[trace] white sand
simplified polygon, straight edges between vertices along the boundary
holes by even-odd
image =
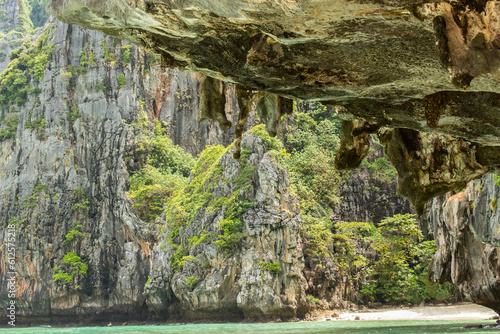
[[[497,315],[497,313],[488,308],[471,303],[449,306],[435,306],[393,309],[388,309],[387,311],[379,310],[369,310],[361,312],[350,312],[341,314],[336,320],[353,320],[357,317],[361,320],[487,320]]]

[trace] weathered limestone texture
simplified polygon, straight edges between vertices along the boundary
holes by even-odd
[[[18,36],[12,34],[8,35],[9,32],[17,27],[17,18],[19,14],[19,6],[17,0],[5,0],[0,5],[0,12],[2,16],[0,27],[0,36],[2,36],[0,43],[0,52],[4,52],[5,56],[0,58],[0,73],[6,68],[9,62],[9,58],[8,56],[13,49],[19,46],[20,42],[14,43],[17,45],[12,45],[13,40],[15,40]]]
[[[348,179],[340,185],[338,194],[342,199],[333,209],[330,220],[335,222],[339,221],[352,222],[358,221],[363,222],[373,222],[376,226],[385,218],[398,214],[415,213],[412,209],[409,202],[404,198],[396,195],[397,184],[397,180],[392,176],[385,175],[381,172],[371,171],[367,166],[362,166],[357,169],[350,172]],[[384,156],[384,151],[382,146],[372,143],[371,144],[373,152],[368,155],[366,161],[372,162]]]
[[[143,292],[150,268],[150,249],[153,238],[146,225],[136,215],[126,194],[128,183],[125,158],[129,148],[137,144],[134,131],[130,125],[144,115],[151,119],[157,119],[169,123],[169,136],[186,150],[194,154],[201,152],[207,144],[229,144],[232,139],[230,133],[225,136],[214,121],[196,122],[198,81],[195,74],[172,69],[161,69],[150,55],[134,47],[130,48],[130,63],[122,62],[127,43],[107,37],[102,33],[52,20],[54,52],[50,54],[47,69],[39,85],[40,95],[30,94],[26,104],[1,111],[18,115],[19,123],[15,137],[0,143],[0,220],[3,224],[0,233],[6,239],[7,223],[17,224],[17,252],[18,316],[26,318],[22,321],[69,321],[68,314],[74,322],[107,321],[148,318],[148,310]],[[73,251],[88,267],[87,275],[75,279],[69,284],[53,281],[53,268],[64,266],[62,258]],[[226,109],[230,118],[236,112],[232,86],[228,88]],[[1,266],[1,300],[7,304],[6,267]],[[45,121],[44,126],[30,130],[25,123],[27,119]],[[94,63],[81,66],[81,51],[89,60],[91,52],[94,56]],[[70,64],[72,69],[83,68],[71,76],[69,69]],[[117,80],[121,75],[126,81],[122,87]],[[1,249],[0,256],[6,260],[5,249]]]
[[[235,0],[230,2],[217,0],[181,1],[158,0],[130,1],[52,0],[48,9],[59,19],[129,40],[162,56],[162,64],[201,72],[213,78],[237,84],[248,90],[265,91],[285,97],[319,101],[337,106],[342,119],[370,125],[370,130],[383,127],[410,129],[414,131],[447,136],[445,140],[464,140],[465,150],[459,154],[476,163],[471,176],[440,174],[438,178],[431,174],[441,166],[424,171],[424,176],[411,175],[415,187],[425,187],[425,195],[411,196],[404,192],[420,212],[424,201],[447,190],[458,189],[467,181],[499,168],[499,160],[492,157],[500,140],[500,2],[480,0],[467,1],[379,0],[355,1],[335,0],[313,1],[308,0],[278,1]],[[337,167],[342,168],[355,168],[366,154],[367,133],[349,134],[346,128],[344,144],[351,147],[348,153],[340,149]],[[397,160],[402,170],[415,174],[409,159]],[[239,156],[238,146],[239,129],[235,141],[235,158]],[[478,164],[477,153],[483,151],[483,160]],[[239,123],[244,123],[246,114],[242,113]],[[456,173],[466,173],[469,169],[461,169]],[[402,182],[408,175],[401,175]],[[402,184],[399,189],[408,188]]]
[[[433,231],[438,248],[430,267],[430,277],[436,281],[450,281],[457,285],[472,301],[500,312],[500,278],[499,274],[500,232],[498,225],[500,221],[500,211],[497,203],[500,198],[500,187],[496,185],[491,174],[487,174],[480,179],[469,183],[463,191],[435,198],[428,208],[427,215],[429,229]]]
[[[238,244],[237,249],[228,254],[213,242],[211,235],[220,233],[218,228],[228,208],[217,210],[209,207],[200,209],[189,226],[180,228],[177,237],[169,241],[167,236],[172,233],[172,224],[166,213],[161,220],[165,228],[152,252],[152,266],[151,279],[145,289],[149,308],[161,314],[172,303],[178,304],[184,318],[233,319],[261,320],[266,319],[289,319],[303,316],[308,308],[302,272],[304,262],[299,231],[302,221],[299,211],[299,201],[290,193],[286,169],[278,163],[272,152],[267,150],[262,140],[255,134],[245,134],[240,145],[247,153],[244,163],[234,159],[230,150],[220,160],[222,178],[211,189],[215,201],[233,197],[238,191],[239,201],[248,201],[253,205],[241,217],[243,238]],[[203,242],[189,248],[185,262],[180,269],[172,265],[172,259],[179,244],[187,245],[189,238],[207,235]],[[270,263],[278,263],[280,271],[264,270],[258,264],[264,261]],[[247,170],[253,171],[243,188],[237,188]],[[197,279],[194,285],[189,284],[190,279]],[[218,179],[215,174],[209,179]],[[165,210],[176,210],[174,206]]]

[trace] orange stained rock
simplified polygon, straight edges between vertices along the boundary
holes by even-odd
[[[452,202],[459,201],[465,200],[464,199],[465,192],[463,191],[452,196],[447,200],[446,204],[448,204]]]

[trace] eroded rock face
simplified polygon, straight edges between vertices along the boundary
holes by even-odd
[[[381,141],[385,146],[387,155],[398,171],[399,176],[398,193],[412,201],[418,213],[422,214],[425,203],[437,194],[443,194],[458,187],[464,187],[470,181],[477,178],[486,173],[488,169],[479,163],[476,154],[476,147],[467,141],[446,136],[427,134],[407,129],[397,129],[381,132]]]
[[[480,179],[469,183],[463,191],[435,198],[426,215],[438,247],[438,251],[434,257],[429,270],[430,277],[436,281],[450,281],[457,285],[471,300],[500,312],[500,284],[499,267],[500,237],[498,227],[500,219],[500,211],[497,202],[500,197],[500,187],[496,185],[491,174],[487,174]]]
[[[19,14],[19,6],[17,0],[9,0],[3,2],[0,6],[0,10],[6,11],[2,13],[2,24],[0,27],[0,33],[7,34],[17,26],[17,18]],[[6,68],[9,62],[9,58],[8,56],[12,50],[15,46],[11,45],[12,41],[18,37],[14,34],[9,35],[2,35],[2,39],[0,42],[0,73]]]
[[[333,212],[330,216],[330,220],[334,222],[342,221],[347,222],[353,222],[357,221],[368,222],[372,222],[377,226],[384,219],[398,214],[415,213],[410,204],[405,198],[396,195],[397,185],[397,181],[395,175],[391,174],[384,174],[383,171],[371,171],[367,166],[362,166],[357,169],[352,171],[351,174],[345,182],[340,185],[338,195],[343,199],[333,208]],[[384,152],[383,147],[374,143],[370,143],[373,151],[369,154],[366,161],[373,162],[378,159],[384,157]]]
[[[317,100],[337,106],[342,119],[369,124],[371,128],[402,128],[463,139],[471,149],[464,152],[468,160],[476,160],[476,149],[484,151],[483,159],[473,175],[437,180],[434,176],[412,177],[416,187],[426,187],[426,197],[410,198],[420,210],[423,201],[443,192],[440,184],[447,183],[450,190],[463,186],[463,179],[471,179],[499,167],[499,161],[492,158],[500,141],[500,1],[364,1],[360,2],[337,0],[315,1],[304,0],[269,2],[246,0],[231,1],[201,0],[194,3],[186,1],[128,1],[52,0],[49,8],[54,15],[64,21],[103,31],[108,34],[130,40],[162,55],[162,65],[180,67],[201,72],[213,78],[238,84],[248,90],[266,91],[285,97]],[[351,168],[359,164],[365,153],[361,147],[348,153],[341,151],[337,166]],[[352,136],[346,132],[347,141],[367,142],[365,133],[360,132]]]
[[[31,94],[24,106],[13,106],[8,112],[20,117],[15,138],[0,142],[0,194],[2,203],[0,207],[1,235],[6,240],[8,223],[16,225],[17,278],[19,310],[16,315],[23,318],[23,322],[76,321],[112,321],[148,318],[148,311],[143,291],[150,269],[150,248],[154,238],[148,227],[136,215],[126,194],[128,178],[125,159],[130,148],[137,144],[133,124],[140,117],[156,118],[169,124],[169,136],[186,150],[194,154],[199,153],[208,144],[227,144],[231,142],[230,134],[226,139],[213,121],[196,122],[198,81],[194,73],[160,68],[145,52],[134,47],[130,48],[130,63],[121,62],[126,42],[114,40],[100,32],[92,31],[53,20],[50,43],[55,45],[42,80],[38,86],[40,94]],[[69,252],[75,252],[88,266],[87,276],[75,278],[70,284],[55,281],[53,268],[64,265],[62,260]],[[6,266],[1,266],[1,300],[8,302],[6,290]],[[226,107],[229,116],[234,118],[233,89],[229,87]],[[29,129],[25,120],[40,120],[45,119],[44,127]],[[81,65],[81,52],[89,59],[91,53],[95,56],[93,64]],[[82,66],[81,74],[68,75],[70,64],[72,69]],[[118,79],[122,74],[126,83],[121,87]],[[67,237],[70,231],[76,233],[70,242]],[[116,54],[113,59],[106,59],[106,53]],[[0,256],[6,260],[7,253],[2,249]]]
[[[298,231],[302,223],[297,199],[290,193],[287,173],[259,137],[253,134],[244,134],[241,146],[247,153],[244,164],[232,158],[232,152],[228,151],[220,160],[222,178],[213,186],[213,200],[232,198],[235,191],[239,193],[239,201],[249,201],[253,205],[241,217],[243,238],[236,249],[229,254],[214,242],[212,235],[220,234],[220,225],[228,208],[224,207],[219,210],[208,207],[198,211],[194,219],[189,225],[178,232],[179,236],[169,239],[173,226],[166,213],[162,218],[165,228],[152,252],[153,263],[150,282],[145,288],[149,307],[160,314],[172,304],[179,305],[183,318],[230,319],[287,319],[303,316],[308,308],[302,273],[304,262],[300,237]],[[190,238],[206,235],[201,243],[186,249],[190,259],[184,262],[181,269],[171,263],[179,244],[187,245]],[[258,264],[262,262],[278,263],[280,271],[267,270]],[[246,182],[247,186],[240,190],[238,184],[247,170],[254,171]],[[170,206],[167,211],[177,209]],[[218,180],[216,175],[209,178]]]

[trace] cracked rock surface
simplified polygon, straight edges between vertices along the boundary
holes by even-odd
[[[275,1],[239,0],[230,1],[216,0],[182,1],[158,0],[114,0],[102,2],[87,0],[52,0],[48,9],[59,19],[131,41],[161,55],[163,65],[197,71],[216,79],[237,84],[245,90],[263,91],[284,97],[318,101],[335,106],[343,119],[368,124],[373,128],[402,128],[441,137],[440,142],[463,140],[465,150],[458,153],[468,161],[478,161],[474,173],[462,176],[442,173],[437,155],[443,154],[442,150],[426,150],[437,162],[424,171],[425,177],[412,176],[416,187],[427,187],[427,195],[421,198],[410,198],[416,207],[422,208],[421,202],[443,192],[442,184],[448,184],[447,190],[463,187],[463,179],[475,178],[500,166],[497,155],[500,142],[500,1],[467,1],[377,0],[357,1],[333,0],[316,1],[304,0]],[[363,157],[363,149],[354,149],[347,144],[349,161],[339,160],[339,167],[353,168]],[[346,134],[353,141],[364,133]],[[225,126],[230,126],[225,119],[214,115]],[[411,160],[399,159],[396,163],[407,164]],[[453,149],[449,154],[451,161],[456,153]],[[351,153],[359,153],[359,157],[350,157]],[[466,168],[456,173],[469,173]],[[397,170],[412,169],[403,166]]]

